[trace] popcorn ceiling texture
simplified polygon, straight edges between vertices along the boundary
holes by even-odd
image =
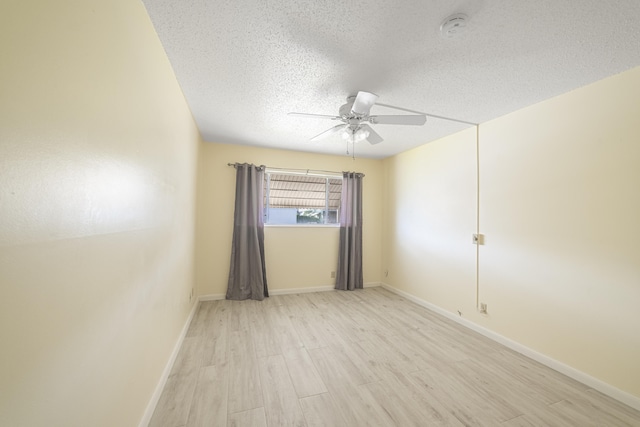
[[[334,115],[349,95],[363,89],[380,95],[379,102],[473,122],[483,122],[640,65],[640,3],[636,0],[503,1],[387,0],[362,1],[208,0],[143,0],[205,141],[232,143],[343,155],[347,148],[339,134],[318,142],[308,142],[311,137],[335,125],[335,121],[289,117],[286,112],[304,112]],[[378,125],[374,128],[386,141],[373,147],[365,142],[356,145],[356,154],[361,157],[384,158],[460,130],[466,126],[430,118],[424,127]],[[455,12],[468,14],[467,32],[447,40],[439,35],[441,21]],[[376,106],[371,113],[388,114],[403,113]]]

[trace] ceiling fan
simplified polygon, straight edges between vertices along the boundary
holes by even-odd
[[[378,95],[364,91],[359,91],[356,95],[348,96],[346,104],[341,105],[338,116],[290,112],[290,116],[309,118],[320,118],[340,121],[341,123],[313,137],[310,141],[316,141],[337,133],[342,132],[344,138],[354,143],[365,139],[371,144],[378,144],[384,140],[369,124],[410,125],[420,126],[426,124],[426,114],[402,108],[376,102]],[[399,110],[418,113],[414,115],[370,115],[370,110],[373,105],[378,105]]]

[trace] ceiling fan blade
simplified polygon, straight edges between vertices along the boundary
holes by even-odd
[[[368,132],[368,136],[366,138],[369,143],[373,145],[377,144],[383,141],[383,138],[368,125],[364,124],[360,126],[364,131]]]
[[[369,121],[373,124],[382,124],[405,125],[424,125],[426,122],[426,115],[377,115],[375,116],[370,116]]]
[[[371,108],[375,103],[378,97],[377,95],[372,93],[363,91],[359,91],[353,103],[351,111],[355,114],[359,116],[365,116],[369,114]]]
[[[287,115],[291,116],[307,118],[327,118],[333,120],[340,120],[341,118],[342,117],[331,115],[325,115],[317,114],[303,113],[291,112]]]
[[[315,141],[326,138],[327,137],[343,130],[348,125],[344,124],[340,124],[340,125],[335,126],[321,133],[310,139],[310,141]]]
[[[421,115],[427,115],[427,114],[422,112],[405,108],[395,106],[382,103],[376,103],[376,105],[377,105],[393,109],[399,110]]]

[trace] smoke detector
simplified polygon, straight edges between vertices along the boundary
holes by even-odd
[[[466,30],[467,21],[468,19],[467,15],[460,13],[449,16],[446,18],[440,26],[440,30],[442,37],[447,38],[452,38],[458,36]]]

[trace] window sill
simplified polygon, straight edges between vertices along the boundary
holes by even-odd
[[[341,224],[264,224],[265,228],[339,228]]]

